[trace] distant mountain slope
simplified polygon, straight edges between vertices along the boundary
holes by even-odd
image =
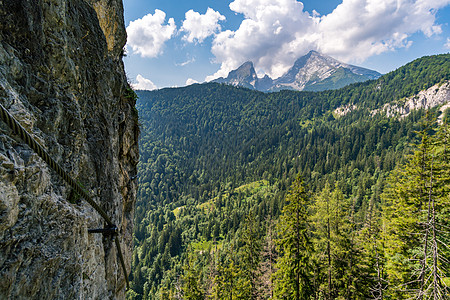
[[[342,63],[331,57],[319,53],[315,51],[311,51],[304,56],[300,57],[288,71],[288,72],[279,78],[274,80],[266,75],[264,78],[258,78],[254,69],[252,62],[247,62],[235,70],[230,72],[227,78],[220,78],[213,81],[214,82],[244,87],[261,91],[277,91],[285,89],[294,90],[321,91],[325,90],[338,89],[352,83],[361,82],[378,78],[382,75],[375,71],[352,65]]]

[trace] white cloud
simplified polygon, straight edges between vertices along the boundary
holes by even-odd
[[[189,78],[187,79],[185,84],[187,85],[191,85],[196,83],[200,83],[196,80],[191,78]]]
[[[279,76],[286,71],[286,67],[293,62],[300,52],[305,52],[313,46],[306,41],[300,47],[293,52],[285,47],[297,39],[297,32],[311,32],[314,23],[309,14],[303,11],[303,4],[294,0],[236,0],[230,4],[230,9],[245,16],[238,30],[234,31],[227,30],[218,34],[213,41],[212,52],[215,56],[217,62],[221,63],[221,68],[215,75],[206,78],[210,80],[221,76],[226,77],[229,71],[236,68],[245,61],[252,60],[257,68],[261,68],[273,76]]]
[[[412,0],[408,1],[390,0],[344,0],[333,12],[321,18],[318,28],[321,35],[318,45],[318,50],[343,60],[360,62],[369,57],[374,55],[404,47],[408,47],[413,43],[407,39],[413,34],[420,31],[428,37],[442,32],[441,27],[435,24],[435,11],[449,4],[450,0]]]
[[[190,58],[192,59],[188,59],[188,60],[181,63],[177,63],[174,65],[178,66],[182,66],[183,67],[187,65],[196,61],[195,58]]]
[[[210,8],[208,8],[206,14],[201,14],[192,10],[192,9],[185,13],[185,19],[181,28],[181,31],[188,33],[182,38],[191,43],[195,41],[201,43],[208,37],[218,31],[220,31],[221,27],[218,23],[220,21],[224,21],[226,18],[218,12],[217,12]]]
[[[420,31],[428,37],[442,32],[440,25],[436,23],[435,14],[437,10],[450,4],[450,0],[343,0],[331,14],[320,16],[316,12],[310,13],[303,11],[303,4],[294,0],[235,0],[230,5],[231,10],[244,15],[245,19],[236,31],[227,30],[218,34],[213,41],[212,49],[216,62],[221,64],[220,70],[213,75],[206,78],[208,81],[221,76],[226,77],[229,71],[236,68],[244,62],[249,60],[253,61],[256,69],[264,69],[273,79],[285,73],[297,58],[311,50],[316,50],[346,62],[360,62],[371,56],[400,48],[411,46],[410,35]]]
[[[157,89],[157,86],[150,80],[143,77],[142,75],[138,74],[136,78],[137,84],[131,84],[133,89],[138,90],[153,90]]]
[[[173,18],[170,18],[167,25],[164,25],[166,15],[163,11],[156,9],[154,14],[148,14],[141,19],[139,19],[130,22],[129,26],[127,27],[128,41],[127,45],[131,47],[134,52],[139,54],[143,57],[156,57],[162,53],[165,42],[173,36],[176,30],[176,26]]]
[[[448,49],[450,49],[450,38],[447,38],[446,44],[444,46]]]

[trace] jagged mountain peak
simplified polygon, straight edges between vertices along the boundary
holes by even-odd
[[[243,63],[237,70],[247,70],[251,71],[253,69],[254,71],[254,66],[252,61],[247,61]]]
[[[313,90],[313,91],[329,89],[336,89],[352,83],[378,78],[381,74],[375,71],[343,63],[331,57],[313,50],[296,60],[293,66],[289,69],[287,73],[274,81],[274,86],[272,90],[288,89],[301,90]]]
[[[258,79],[252,62],[248,61],[243,64],[237,69],[230,72],[227,78],[220,78],[213,81],[232,85],[245,87],[262,91],[275,91],[284,89],[303,90],[317,91],[329,89],[337,89],[349,84],[378,78],[382,75],[375,71],[343,63],[329,56],[320,53],[312,49],[305,55],[298,58],[290,69],[282,76],[274,80],[267,76]]]
[[[257,89],[256,84],[257,86],[258,78],[253,65],[253,62],[249,61],[243,63],[240,67],[235,70],[231,71],[226,78],[220,77],[212,82],[231,84],[229,85],[246,87],[252,89]]]
[[[230,72],[227,78],[247,79],[248,78],[254,79],[258,77],[257,76],[253,65],[253,62],[249,61],[248,61],[244,63],[239,67],[239,68]]]

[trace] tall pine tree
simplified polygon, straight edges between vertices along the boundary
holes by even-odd
[[[310,299],[313,294],[311,281],[312,269],[311,261],[312,249],[308,216],[309,212],[310,199],[301,178],[298,177],[293,183],[289,192],[286,198],[287,203],[284,207],[277,226],[278,236],[277,241],[279,256],[276,266],[277,270],[275,274],[275,287],[274,296],[278,299]]]
[[[314,225],[313,236],[316,266],[314,279],[316,277],[316,292],[318,297],[328,299],[336,299],[340,297],[347,299],[354,299],[356,290],[355,283],[357,278],[356,273],[357,266],[355,253],[356,249],[352,236],[353,227],[350,220],[351,214],[350,202],[337,186],[332,192],[328,183],[323,190],[316,196],[313,208],[314,213],[312,219]]]
[[[388,205],[385,208],[385,219],[387,247],[387,271],[391,285],[390,294],[399,299],[414,297],[416,299],[448,299],[449,292],[444,279],[449,276],[448,264],[450,259],[448,248],[449,226],[449,171],[450,167],[447,148],[448,144],[448,130],[446,126],[441,127],[439,134],[435,134],[435,125],[428,115],[424,128],[419,134],[421,141],[417,148],[406,164],[391,174],[388,187],[383,195]]]
[[[252,213],[249,213],[246,218],[243,228],[243,231],[240,237],[241,243],[242,245],[240,249],[240,264],[242,269],[244,273],[245,278],[249,284],[249,289],[246,293],[249,297],[249,299],[257,299],[257,289],[258,269],[260,260],[261,248],[260,235],[258,231],[260,225],[255,218]]]

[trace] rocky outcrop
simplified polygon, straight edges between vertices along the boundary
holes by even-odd
[[[348,104],[341,106],[337,108],[333,111],[333,115],[337,118],[344,116],[353,111],[357,109],[358,108],[356,105],[352,104]]]
[[[65,170],[89,192],[119,228],[120,240],[128,272],[130,268],[133,210],[135,198],[138,155],[137,141],[139,132],[133,94],[128,87],[121,57],[126,38],[121,0],[0,0],[0,101]],[[112,239],[98,234],[88,234],[87,229],[104,227],[103,219],[87,203],[76,197],[69,186],[0,121],[0,299],[125,299],[125,280]]]
[[[396,117],[403,118],[409,115],[411,111],[419,109],[428,109],[433,107],[440,106],[440,111],[443,112],[449,107],[450,97],[450,81],[446,81],[441,84],[437,84],[427,89],[420,92],[416,95],[411,97],[402,99],[393,103],[388,103],[384,105],[381,109],[374,110],[371,112],[373,116],[377,113],[383,113],[390,117]],[[442,118],[443,114],[439,117]]]

